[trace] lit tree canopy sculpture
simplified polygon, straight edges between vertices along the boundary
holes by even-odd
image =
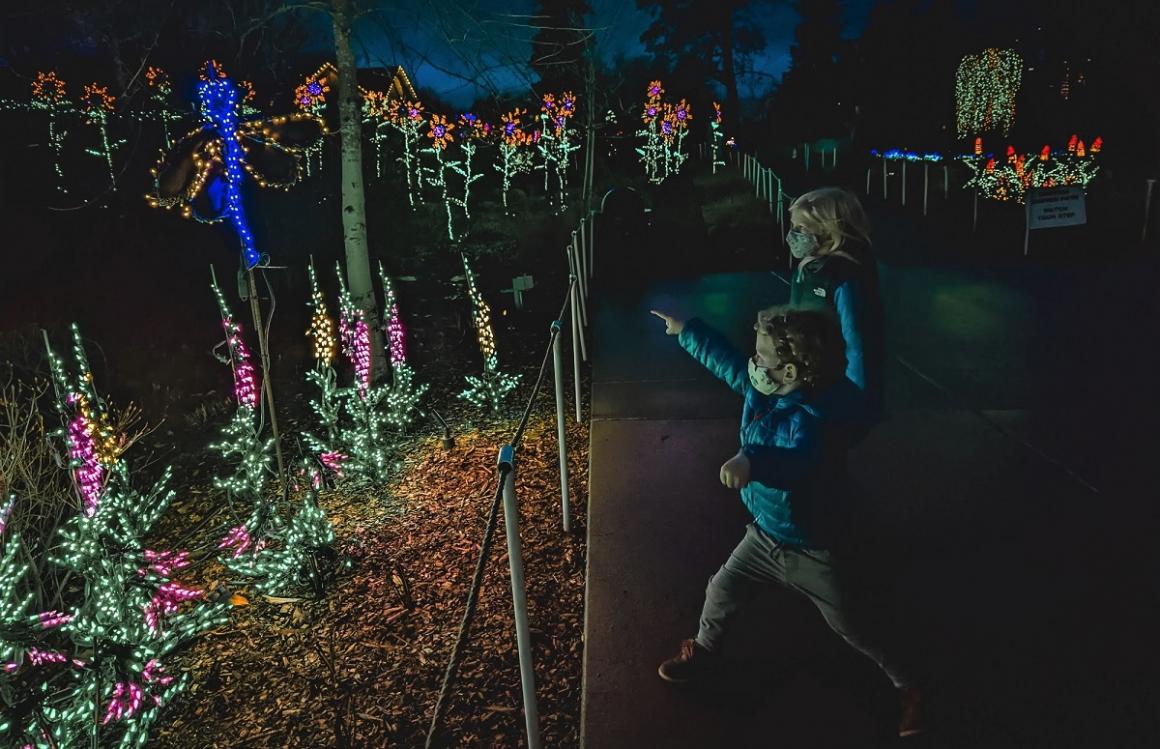
[[[1015,50],[989,48],[977,55],[967,55],[961,61],[956,74],[956,116],[957,130],[959,138],[994,130],[1001,130],[1006,135],[1015,120],[1015,100],[1021,84],[1023,60]]]
[[[325,124],[317,118],[302,114],[275,117],[265,120],[241,120],[239,116],[239,92],[216,61],[206,63],[198,89],[200,112],[207,122],[186,136],[164,156],[154,171],[156,191],[146,199],[155,207],[180,208],[184,217],[194,217],[203,222],[230,221],[239,238],[245,267],[251,270],[261,258],[246,220],[241,195],[244,169],[262,186],[288,189],[302,179],[302,149],[326,133]]]

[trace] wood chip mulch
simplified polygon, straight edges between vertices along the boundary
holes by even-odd
[[[321,600],[265,597],[237,588],[231,623],[202,637],[183,657],[179,667],[192,673],[191,688],[164,712],[151,746],[176,749],[247,747],[423,747],[451,650],[459,631],[497,481],[497,448],[512,437],[512,425],[460,435],[450,452],[436,439],[424,439],[402,459],[397,481],[378,494],[335,490],[324,492],[320,500],[335,525],[338,551],[352,561]],[[518,452],[516,485],[542,744],[550,748],[579,746],[587,491],[588,425],[568,425],[572,532],[562,530],[555,416],[533,418]],[[501,508],[470,635],[435,746],[445,747],[512,747],[527,746],[503,517]]]

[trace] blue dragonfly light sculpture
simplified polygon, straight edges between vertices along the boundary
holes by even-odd
[[[217,62],[211,60],[204,65],[197,91],[200,111],[205,122],[180,140],[168,153],[164,153],[154,171],[155,192],[145,197],[153,207],[180,208],[183,216],[210,223],[229,220],[239,239],[243,261],[247,270],[251,270],[262,261],[246,218],[241,189],[245,171],[262,186],[288,189],[302,180],[302,160],[305,149],[328,133],[325,122],[306,113],[244,120],[240,115],[240,92]]]

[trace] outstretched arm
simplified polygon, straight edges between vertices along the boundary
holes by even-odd
[[[679,342],[684,349],[712,373],[741,395],[745,394],[748,381],[747,358],[734,348],[722,335],[702,321],[695,318],[686,322],[653,309],[652,313],[666,322],[666,334],[677,335]]]

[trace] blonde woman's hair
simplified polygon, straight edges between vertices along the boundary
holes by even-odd
[[[794,200],[789,207],[791,216],[796,212],[799,223],[818,236],[819,245],[818,256],[841,250],[848,240],[870,247],[870,222],[860,202],[853,193],[839,187],[824,187],[805,193]]]

